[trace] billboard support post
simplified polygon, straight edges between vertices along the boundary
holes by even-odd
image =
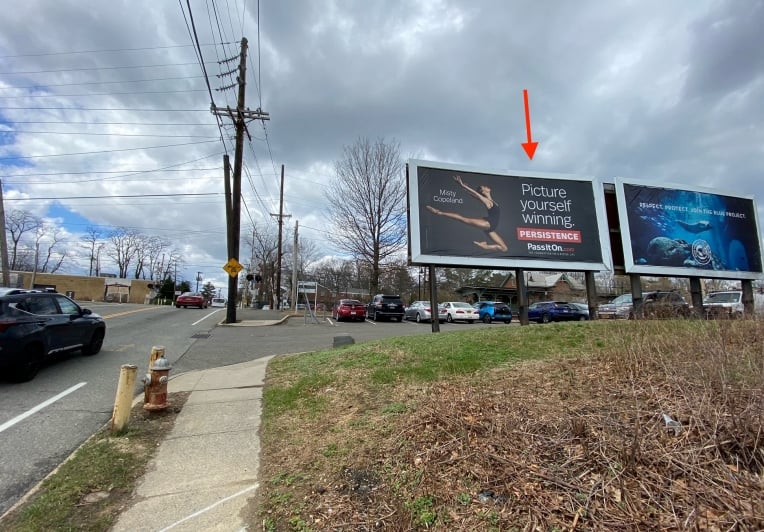
[[[596,310],[597,309],[596,292],[596,286],[594,272],[586,271],[585,274],[585,283],[587,295],[587,305],[589,309],[589,319],[596,319],[598,318]]]
[[[527,306],[528,308],[527,288],[524,274],[524,270],[520,268],[516,268],[515,271],[517,291],[518,293],[518,305],[519,321],[521,325],[529,325]]]
[[[431,327],[432,332],[440,332],[439,311],[437,289],[437,278],[434,265],[428,265],[430,285]]]
[[[643,299],[641,283],[641,276],[638,274],[629,274],[631,288],[634,318],[639,319],[643,319]]]
[[[699,277],[690,277],[689,281],[690,283],[690,289],[691,301],[696,317],[703,317],[703,306],[702,302],[703,298],[701,280]]]
[[[754,315],[755,306],[754,303],[754,296],[752,280],[748,279],[743,279],[745,280],[741,280],[742,298],[744,309],[744,315],[749,317]]]

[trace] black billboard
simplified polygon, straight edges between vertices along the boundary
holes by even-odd
[[[412,264],[442,264],[475,267],[519,267],[528,269],[595,270],[610,269],[610,257],[602,195],[602,186],[590,178],[551,174],[487,172],[461,166],[414,160],[409,162],[410,251]]]
[[[616,194],[618,202],[626,271],[630,273],[675,276],[713,277],[731,279],[757,279],[762,277],[761,240],[758,227],[757,213],[753,198],[721,194],[716,191],[689,187],[676,188],[619,178],[616,181]]]

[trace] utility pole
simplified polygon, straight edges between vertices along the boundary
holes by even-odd
[[[10,286],[10,270],[7,245],[7,239],[5,223],[4,204],[2,189],[2,182],[0,179],[0,249],[1,261],[0,266],[2,269],[2,285],[8,287]]]
[[[202,279],[202,273],[204,272],[199,271],[198,273],[197,271],[196,284],[196,288],[195,292],[198,292],[199,290],[199,283]]]
[[[292,310],[295,312],[298,298],[297,283],[297,278],[298,274],[297,270],[299,249],[298,248],[298,225],[299,223],[296,219],[295,226],[293,248],[293,257],[292,280]]]
[[[281,303],[281,286],[282,240],[283,218],[286,217],[291,217],[291,215],[283,215],[283,199],[284,177],[284,166],[282,163],[281,168],[281,176],[280,199],[279,214],[277,215],[271,213],[272,216],[278,216],[279,231],[278,232],[278,241],[277,264],[276,309],[280,311]]]
[[[230,201],[226,206],[228,237],[228,252],[229,258],[239,262],[240,234],[241,192],[241,180],[243,152],[244,133],[250,134],[246,130],[246,121],[254,119],[269,120],[269,114],[259,109],[253,111],[245,108],[246,69],[247,39],[242,37],[237,79],[238,87],[237,109],[231,109],[230,107],[220,108],[212,104],[211,112],[218,116],[227,116],[234,122],[236,131],[236,138],[233,173],[233,183]],[[236,307],[238,283],[238,275],[235,276],[229,276],[228,285],[228,301],[226,319],[226,323],[236,323]],[[235,57],[224,61],[235,61]],[[226,183],[229,178],[226,174]]]

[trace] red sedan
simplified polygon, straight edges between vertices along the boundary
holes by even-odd
[[[186,292],[177,297],[175,304],[176,308],[185,307],[183,308],[193,307],[197,307],[201,309],[207,308],[208,304],[207,300],[202,294],[193,292]]]
[[[366,318],[366,306],[357,300],[347,299],[341,299],[335,303],[332,313],[332,317],[337,321],[341,321],[345,319],[350,320],[357,320],[364,321]]]

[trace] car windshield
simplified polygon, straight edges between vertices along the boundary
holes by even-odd
[[[705,301],[707,303],[735,303],[739,302],[740,298],[740,293],[736,292],[721,292],[717,293],[713,293],[708,295]]]
[[[458,308],[471,308],[473,307],[469,304],[465,302],[455,302],[454,304],[453,302],[453,307]]]
[[[611,303],[616,305],[623,304],[628,304],[632,303],[632,295],[630,294],[622,294],[611,301]]]
[[[343,299],[342,304],[346,305],[350,305],[352,306],[357,305],[361,305],[361,302],[356,300],[344,300]]]

